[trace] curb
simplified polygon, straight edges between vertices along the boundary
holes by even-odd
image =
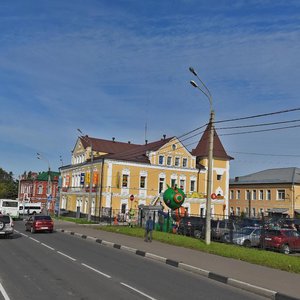
[[[126,246],[103,240],[97,238],[74,232],[62,229],[58,229],[55,231],[68,234],[92,241],[113,248],[123,250],[133,253],[137,255],[158,261],[177,268],[197,274],[208,278],[228,285],[237,288],[262,296],[275,300],[299,300],[300,298],[296,298],[285,294],[264,288],[247,283],[206,270],[192,266],[187,264],[163,257],[150,253]]]

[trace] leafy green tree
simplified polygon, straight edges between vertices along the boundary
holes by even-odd
[[[7,173],[4,169],[0,168],[0,198],[15,199],[17,198],[18,194],[18,181],[13,179],[13,173],[11,172]]]

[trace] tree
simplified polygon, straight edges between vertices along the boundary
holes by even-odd
[[[15,199],[17,198],[18,194],[18,181],[13,179],[13,173],[11,172],[7,173],[4,169],[0,168],[0,198]]]

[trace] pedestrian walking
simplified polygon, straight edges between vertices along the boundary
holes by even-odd
[[[149,242],[152,242],[152,233],[154,225],[153,221],[150,215],[147,221],[146,220],[145,233],[145,242],[148,242],[149,239]]]

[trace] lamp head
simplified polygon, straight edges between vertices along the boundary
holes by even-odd
[[[189,71],[194,75],[197,76],[197,74],[193,67],[189,67]]]
[[[196,82],[192,80],[191,79],[190,83],[193,87],[198,88],[198,86]]]

